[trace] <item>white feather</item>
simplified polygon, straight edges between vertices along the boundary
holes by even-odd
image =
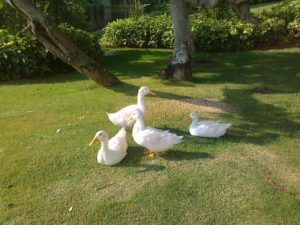
[[[216,121],[202,121],[198,122],[198,117],[196,113],[192,112],[191,114],[190,112],[190,117],[192,120],[192,122],[189,127],[189,131],[191,135],[196,136],[213,138],[217,138],[223,136],[226,132],[229,127],[231,127],[231,123],[224,123]]]
[[[144,125],[143,116],[140,110],[136,110],[134,115],[132,115],[136,122],[134,125],[132,133],[134,141],[138,144],[146,148],[151,151],[156,152],[160,152],[165,151],[171,148],[175,145],[181,143],[182,141],[183,136],[178,136],[174,133],[172,133],[166,130],[162,130],[150,127],[149,126],[145,127]]]
[[[99,131],[107,137],[102,138],[98,136],[97,135],[99,133],[98,131],[96,135],[101,144],[101,147],[98,153],[97,158],[98,163],[106,165],[114,165],[118,163],[123,160],[127,153],[126,151],[127,151],[128,146],[126,138],[126,132],[125,128],[121,128],[118,133],[109,140],[107,134],[103,131]]]
[[[147,112],[147,107],[144,101],[145,94],[146,95],[147,95],[151,92],[149,88],[147,87],[141,87],[138,92],[137,99],[137,104],[133,104],[125,107],[118,111],[114,113],[107,113],[107,115],[109,119],[113,124],[123,127],[132,127],[134,123],[134,121],[132,120],[128,120],[130,116],[134,111],[138,109],[142,112],[145,117]]]

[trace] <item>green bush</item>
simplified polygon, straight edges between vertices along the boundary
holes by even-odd
[[[191,28],[196,49],[202,51],[233,51],[250,49],[259,44],[273,44],[281,41],[286,38],[288,30],[283,20],[270,19],[266,19],[257,25],[242,23],[239,19],[235,18],[220,21],[215,19],[204,17],[201,13],[191,16]],[[170,18],[162,17],[142,17],[137,19],[124,19],[112,22],[104,28],[104,34],[100,40],[101,43],[107,46],[116,47],[139,47],[147,48],[151,47],[168,48],[173,48],[173,33]]]
[[[9,34],[7,30],[0,30],[0,72],[0,79],[3,80],[14,78],[27,77],[31,77],[37,75],[43,75],[51,71],[51,65],[53,65],[55,60],[49,52],[44,48],[33,38],[26,37],[22,37],[18,35],[13,35]]]
[[[98,45],[98,40],[96,36],[92,33],[79,29],[75,29],[75,28],[66,24],[61,24],[57,27],[66,35],[78,46],[86,53],[90,56],[95,59],[99,59],[99,58],[103,53],[99,44]]]
[[[288,24],[288,28],[289,32],[293,34],[297,34],[300,33],[300,18],[298,18],[296,19],[290,23]]]
[[[273,9],[266,10],[259,14],[261,22],[255,25],[241,22],[239,18],[228,7],[221,10],[215,9],[207,10],[203,10],[190,16],[191,29],[193,34],[194,43],[197,50],[206,51],[234,51],[251,49],[256,46],[265,45],[269,45],[288,41],[295,36],[292,35],[297,30],[299,22],[295,19],[300,17],[299,0],[288,0]],[[123,19],[112,22],[105,27],[103,36],[99,41],[106,46],[119,47],[141,47],[146,48],[150,47],[169,48],[173,48],[173,34],[171,20],[170,16],[153,16],[151,17],[143,17],[132,19]]]
[[[18,34],[12,35],[6,30],[0,30],[0,80],[5,80],[15,78],[21,78],[40,77],[51,72],[58,71],[64,69],[69,69],[70,67],[55,57],[41,44],[33,37],[24,37]],[[93,34],[67,26],[63,24],[58,27],[71,39],[71,40],[90,56],[98,60],[102,53],[102,52],[97,39]]]
[[[219,21],[214,19],[201,19],[195,15],[191,21],[191,27],[193,35],[194,43],[197,50],[204,51],[232,51],[243,50],[251,48],[254,46],[254,42],[252,36],[255,27],[251,24],[246,24],[236,19]]]
[[[168,47],[172,47],[173,40],[172,33],[172,26],[170,17],[160,16],[155,17],[144,17],[136,18],[120,19],[112,22],[104,28],[104,33],[102,37],[100,42],[106,45],[117,47],[117,46],[124,47],[140,47],[147,48],[154,47],[163,48]]]

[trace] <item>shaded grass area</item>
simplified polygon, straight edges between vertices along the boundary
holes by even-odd
[[[299,71],[300,49],[230,53],[204,53],[196,55],[193,69],[194,77],[193,82],[173,82],[159,80],[157,75],[171,56],[171,52],[163,50],[147,50],[117,49],[109,56],[103,57],[103,64],[124,82],[111,88],[102,88],[76,73],[57,75],[40,80],[30,80],[1,84],[0,89],[0,144],[0,195],[0,224],[299,224],[300,196],[300,142],[300,79],[294,75]],[[185,135],[184,142],[173,149],[154,158],[145,158],[142,148],[134,144],[130,134],[128,134],[129,147],[127,156],[124,161],[114,167],[105,167],[96,163],[96,156],[99,146],[92,148],[87,146],[97,130],[104,129],[111,136],[119,130],[107,120],[105,112],[117,110],[136,101],[137,88],[147,84],[159,94],[154,97],[147,97],[149,111],[146,121],[149,125],[166,129]],[[225,103],[233,109],[222,113],[203,111],[200,118],[228,121],[234,125],[227,135],[218,139],[197,138],[189,136],[187,129],[189,124],[187,99],[194,100],[195,107],[207,107],[202,100]],[[167,107],[158,107],[162,100],[178,100],[180,105],[171,102]]]

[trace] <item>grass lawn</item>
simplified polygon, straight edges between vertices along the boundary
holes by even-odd
[[[281,2],[271,2],[267,3],[264,3],[252,5],[250,7],[250,11],[253,13],[258,13],[264,10],[265,9],[269,9],[279,4]]]
[[[118,50],[116,54],[104,57],[103,65],[118,76],[124,83],[110,88],[102,88],[77,73],[61,74],[38,80],[23,81],[1,84],[0,89],[0,191],[0,224],[188,224],[300,224],[300,79],[294,75],[299,72],[300,48],[280,50],[233,53],[202,53],[196,55],[193,70],[195,77],[192,82],[172,82],[159,80],[156,75],[171,56],[171,52],[163,50]],[[145,98],[149,110],[145,124],[170,130],[185,136],[183,143],[157,157],[149,158],[143,154],[143,148],[136,145],[128,133],[129,148],[127,158],[116,166],[108,167],[97,164],[96,156],[100,146],[87,147],[96,131],[103,129],[110,135],[115,134],[119,128],[111,124],[106,116],[105,111],[115,111],[135,101],[138,87],[148,85],[157,92],[157,96]],[[190,110],[198,111],[202,119],[213,119],[231,122],[233,126],[227,135],[218,139],[198,138],[188,135],[189,115]]]

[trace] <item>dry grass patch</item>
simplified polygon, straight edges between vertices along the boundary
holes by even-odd
[[[276,189],[281,191],[290,192],[286,190],[291,188],[295,190],[300,190],[300,171],[291,168],[288,164],[285,159],[278,156],[268,151],[262,147],[256,146],[252,146],[251,151],[247,151],[247,153],[251,159],[264,167],[270,174],[267,178],[268,183]],[[273,180],[271,176],[274,176]]]
[[[223,102],[214,100],[202,99],[187,98],[187,99],[174,100],[166,99],[160,99],[156,101],[149,103],[149,108],[161,113],[164,112],[168,113],[171,112],[176,114],[179,113],[188,113],[193,111],[198,113],[200,114],[217,113],[234,112],[234,111],[233,107]]]

